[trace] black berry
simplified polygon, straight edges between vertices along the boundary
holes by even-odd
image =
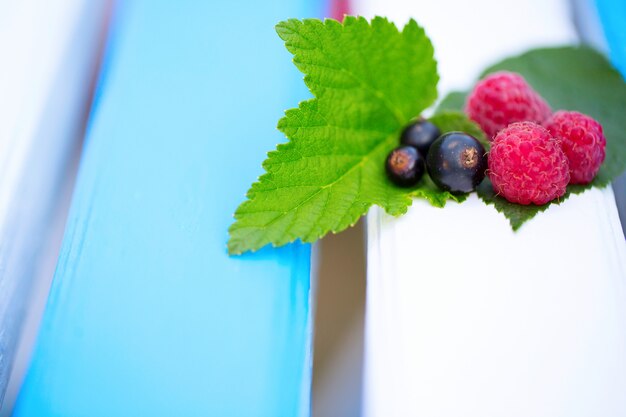
[[[487,158],[485,150],[478,140],[471,136],[462,132],[450,132],[439,137],[432,145],[427,156],[427,167],[431,178],[440,188],[453,193],[467,193],[474,190],[484,178],[487,165]]]
[[[441,134],[439,129],[432,123],[423,119],[421,119],[407,126],[403,131],[400,138],[401,144],[412,146],[418,149],[423,155],[427,155],[429,149],[431,145]]]
[[[420,180],[424,173],[425,169],[424,159],[415,147],[408,146],[401,146],[391,151],[386,160],[386,171],[388,176],[391,181],[400,186],[407,187],[413,186]]]

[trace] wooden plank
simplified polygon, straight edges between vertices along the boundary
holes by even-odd
[[[368,272],[364,409],[365,416],[584,416],[622,416],[626,410],[626,289],[626,248],[611,188],[587,192],[539,215],[514,235],[504,217],[472,196],[463,205],[451,204],[441,211],[417,199],[405,217],[394,219],[375,208],[368,216]],[[484,66],[506,55],[536,46],[568,43],[576,40],[567,2],[515,1],[475,1],[471,2],[435,1],[422,2],[362,0],[355,7],[357,13],[389,15],[401,23],[414,16],[434,40],[441,73],[443,93],[454,88],[466,89]]]
[[[166,1],[120,1],[102,83],[91,122],[62,250],[34,356],[14,416],[305,416],[309,414],[311,328],[310,323],[310,245],[296,244],[231,258],[226,253],[227,230],[234,210],[257,175],[265,152],[284,139],[274,128],[283,111],[307,96],[301,81],[273,27],[282,18],[319,16],[322,4],[288,0],[228,2]]]
[[[626,18],[626,3],[619,0],[595,0],[595,4],[599,17],[608,48],[610,58],[614,64],[622,74],[626,74],[626,33],[623,29]]]
[[[96,69],[99,41],[104,29],[104,1],[54,0],[44,2],[26,0],[0,4],[0,56],[4,57],[0,82],[0,214],[0,404],[4,394],[26,310],[29,304],[33,279],[40,257],[40,251],[47,238],[62,184],[84,128],[88,100]]]
[[[626,33],[623,28],[626,23],[626,2],[619,0],[586,0],[590,5],[591,12],[587,15],[589,20],[593,19],[598,21],[597,25],[601,26],[599,31],[595,25],[591,27],[597,31],[596,35],[600,42],[604,41],[604,45],[612,62],[625,78],[626,76]],[[614,181],[613,186],[620,215],[622,221],[623,229],[626,235],[626,174],[623,174]]]

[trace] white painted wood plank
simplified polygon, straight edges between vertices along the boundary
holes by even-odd
[[[406,216],[395,220],[376,208],[368,214],[368,275],[364,409],[366,416],[527,416],[626,416],[626,262],[626,250],[612,190],[591,190],[543,213],[513,233],[504,217],[472,196],[463,205],[449,204],[443,211],[416,200]],[[483,67],[501,58],[532,47],[568,43],[576,39],[566,1],[440,1],[360,0],[355,8],[360,15],[386,15],[403,24],[410,16],[422,24],[434,41],[442,77],[441,86],[444,93],[451,89],[467,89]]]
[[[10,371],[23,317],[28,304],[32,277],[39,259],[39,252],[47,235],[61,183],[82,132],[88,108],[89,95],[95,74],[99,39],[104,27],[104,0],[25,0],[18,2],[0,3],[0,55],[3,59],[0,89],[0,400],[3,394]]]

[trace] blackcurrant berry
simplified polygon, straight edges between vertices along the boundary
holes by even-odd
[[[400,138],[401,144],[416,147],[423,155],[427,155],[429,149],[431,145],[441,134],[439,129],[432,123],[423,119],[421,119],[407,126],[403,131]]]
[[[408,146],[400,146],[391,151],[386,160],[386,171],[390,180],[396,184],[403,187],[409,187],[414,185],[420,180],[424,173],[425,169],[424,159],[415,147]]]
[[[427,156],[427,168],[433,182],[441,188],[452,193],[467,193],[474,190],[484,178],[487,167],[487,156],[484,148],[478,140],[464,132],[450,132],[439,137],[432,145]]]

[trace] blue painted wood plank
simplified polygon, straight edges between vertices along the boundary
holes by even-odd
[[[14,416],[247,416],[304,416],[309,414],[311,342],[309,291],[310,247],[301,243],[231,258],[226,253],[227,228],[250,183],[260,174],[263,153],[285,139],[274,129],[283,109],[294,106],[306,95],[299,76],[272,27],[283,18],[320,16],[323,6],[306,0],[281,0],[225,2],[142,0],[120,2],[107,60],[90,127],[62,249],[31,367],[17,402]]]
[[[626,77],[626,1],[622,0],[595,0],[595,4],[606,42],[609,57],[613,65],[621,72],[622,76]],[[613,181],[613,187],[624,234],[626,235],[626,173],[623,173]]]
[[[620,71],[626,77],[626,2],[623,0],[596,0],[596,4],[602,25],[609,50],[609,54],[612,62]]]

